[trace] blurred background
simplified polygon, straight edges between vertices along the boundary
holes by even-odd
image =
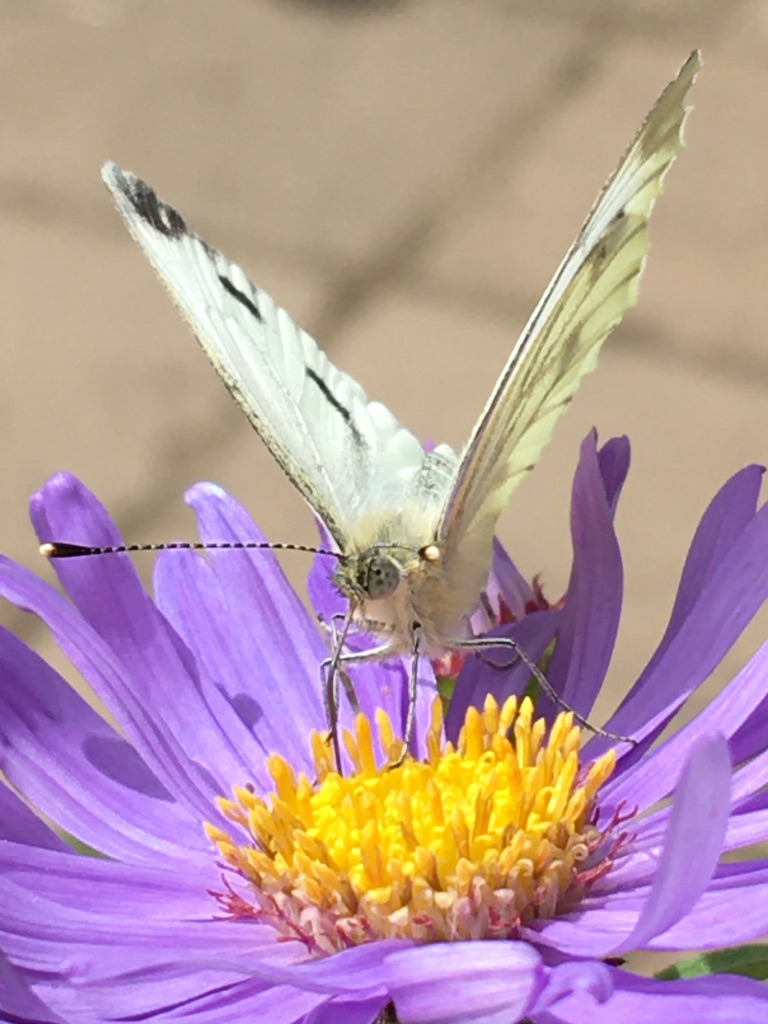
[[[58,468],[78,473],[106,503],[131,541],[153,541],[195,536],[182,494],[193,481],[212,478],[233,491],[275,541],[312,541],[313,519],[234,406],[116,215],[98,177],[102,160],[113,159],[144,177],[202,234],[236,260],[311,332],[334,359],[419,436],[461,446],[531,309],[642,118],[694,46],[702,46],[705,66],[693,90],[686,151],[673,169],[652,223],[652,251],[639,306],[610,340],[597,372],[587,379],[535,473],[523,484],[502,524],[501,535],[526,574],[540,573],[549,597],[559,597],[569,572],[568,496],[579,444],[589,429],[631,435],[634,463],[617,518],[626,562],[625,619],[610,676],[614,701],[633,681],[662,633],[692,531],[715,489],[745,463],[768,459],[768,361],[763,308],[768,282],[768,8],[763,2],[586,0],[447,0],[358,3],[262,0],[0,0],[2,315],[0,374],[4,485],[0,524],[3,551],[48,575],[25,517],[28,495]],[[768,629],[764,617],[722,669],[729,677]],[[44,633],[12,611],[5,618],[46,651]],[[299,580],[307,565],[296,554],[290,572]]]

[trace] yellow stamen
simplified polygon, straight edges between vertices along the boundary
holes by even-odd
[[[231,823],[248,834],[245,842],[210,824],[206,831],[225,861],[248,885],[225,900],[231,913],[248,913],[275,926],[283,935],[300,938],[318,955],[377,938],[408,937],[423,941],[511,937],[530,919],[553,916],[582,896],[587,882],[606,870],[609,856],[603,836],[592,823],[596,793],[613,771],[616,755],[610,750],[584,770],[579,763],[580,732],[571,714],[559,714],[547,736],[544,720],[534,721],[532,701],[510,698],[500,708],[490,696],[481,711],[469,707],[456,747],[443,740],[442,704],[436,699],[425,741],[426,761],[407,758],[395,767],[378,767],[372,727],[366,716],[358,715],[353,735],[347,731],[342,740],[355,770],[345,777],[332,770],[326,743],[316,734],[311,741],[316,782],[298,776],[283,758],[273,754],[266,762],[276,790],[265,800],[246,788],[236,788],[233,800],[219,799],[219,809]],[[403,746],[381,709],[375,717],[380,749],[396,761]]]

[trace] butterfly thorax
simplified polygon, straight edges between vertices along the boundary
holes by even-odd
[[[479,531],[474,529],[457,550],[440,537],[446,484],[443,477],[450,466],[445,445],[428,454],[420,470],[397,505],[382,502],[375,510],[360,518],[346,545],[346,554],[337,567],[333,580],[340,592],[350,600],[355,624],[363,630],[384,637],[393,651],[413,653],[415,630],[421,634],[421,650],[434,656],[444,652],[456,640],[466,635],[466,618],[475,610],[490,570],[493,523]]]

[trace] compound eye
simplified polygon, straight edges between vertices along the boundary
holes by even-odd
[[[400,583],[401,575],[399,566],[390,558],[379,556],[372,556],[368,562],[366,568],[364,588],[370,599],[377,599],[386,597],[394,593]]]

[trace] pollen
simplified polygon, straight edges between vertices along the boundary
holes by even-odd
[[[275,754],[267,762],[275,790],[264,799],[245,787],[235,789],[233,799],[219,799],[219,807],[231,827],[205,826],[224,864],[225,891],[215,894],[227,917],[248,917],[273,926],[283,938],[301,940],[311,955],[320,956],[376,939],[405,938],[421,942],[513,938],[529,923],[554,916],[576,905],[594,881],[609,870],[616,844],[608,829],[597,829],[597,793],[614,769],[615,755],[612,749],[584,768],[579,761],[581,734],[571,714],[559,714],[549,731],[543,719],[534,720],[531,700],[510,698],[500,708],[490,696],[482,709],[469,708],[456,745],[444,740],[441,704],[436,700],[425,742],[426,758],[399,760],[400,745],[386,716],[380,709],[375,722],[379,748],[389,755],[389,768],[377,752],[371,720],[358,715],[354,734],[346,733],[343,741],[353,769],[343,776],[334,769],[322,737],[312,736],[315,778],[295,774],[288,762]]]

